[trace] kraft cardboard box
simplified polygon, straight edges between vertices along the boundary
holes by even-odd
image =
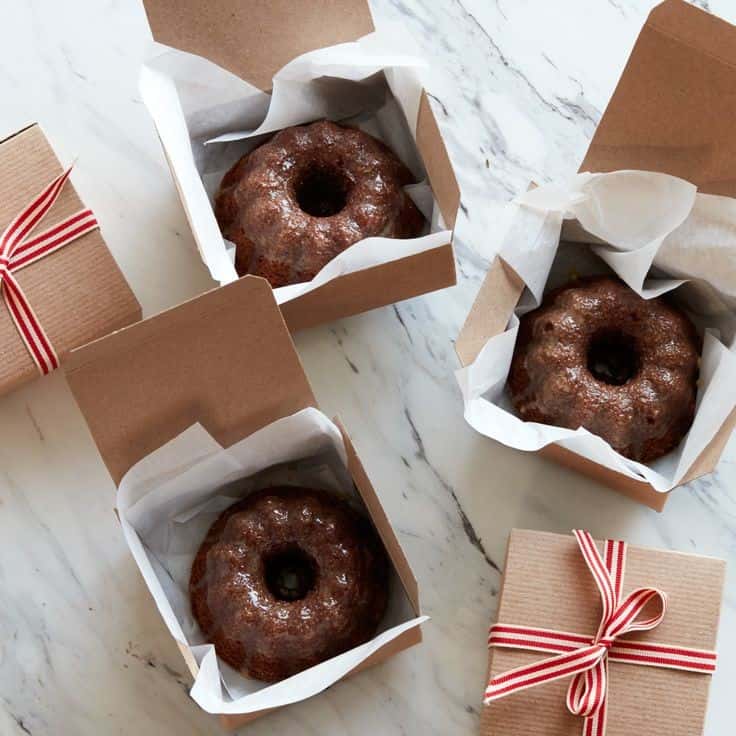
[[[420,239],[369,239],[340,253],[309,283],[276,288],[276,297],[292,332],[455,284],[456,278],[451,239],[461,195],[435,118],[419,77],[420,61],[405,54],[403,39],[376,35],[366,0],[324,0],[296,5],[286,1],[238,3],[233,0],[171,2],[167,0],[144,0],[154,40],[169,47],[143,66],[140,85],[142,97],[152,116],[199,251],[213,278],[223,284],[239,278],[234,267],[233,245],[223,240],[211,206],[223,174],[244,154],[282,128],[326,118],[356,126],[382,139],[410,168],[419,184],[406,189],[428,221],[427,231]]]
[[[21,268],[15,269],[21,262],[11,257],[10,270],[22,293],[21,299],[29,305],[58,358],[63,361],[70,350],[140,319],[140,307],[106,245],[99,228],[87,232],[66,245]],[[0,141],[0,232],[4,232],[9,225],[62,171],[62,166],[39,125],[33,124]],[[9,284],[4,284],[4,299],[0,305],[0,394],[6,393],[39,376],[42,369],[35,361],[23,340],[9,310],[8,293]],[[85,207],[68,179],[52,207],[27,233],[14,251],[38,235],[44,233]],[[44,370],[54,369],[46,365]]]
[[[676,176],[696,186],[699,194],[736,197],[736,181],[732,169],[736,138],[724,121],[732,115],[733,97],[725,93],[735,82],[736,28],[727,23],[681,0],[667,0],[652,11],[640,34],[612,98],[597,129],[580,170],[584,172],[606,172],[635,170],[659,172]],[[462,366],[471,366],[490,339],[503,333],[524,293],[525,283],[504,258],[495,258],[455,345]],[[539,452],[561,464],[588,475],[639,502],[662,511],[670,494],[655,489],[650,482],[627,476],[553,443],[547,445]],[[736,410],[731,410],[702,451],[679,480],[678,486],[713,471],[736,423]],[[563,241],[596,244],[602,241],[589,235],[575,220],[566,220],[562,232]],[[713,273],[700,272],[732,293],[734,285],[727,269],[712,268]],[[725,298],[721,310],[734,312],[733,296]],[[687,278],[690,274],[683,270],[670,275]]]
[[[602,616],[600,594],[573,536],[517,529],[510,533],[497,617],[498,625],[562,631],[594,638]],[[627,634],[617,640],[630,643],[653,642],[676,649],[684,647],[715,653],[725,574],[725,561],[714,558],[627,545],[623,577],[623,596],[639,588],[657,588],[668,595],[667,608],[660,624],[650,631]],[[702,733],[711,679],[715,674],[647,666],[634,662],[609,661],[606,736],[695,736]],[[583,718],[573,715],[566,706],[566,691],[572,678],[565,678],[513,693],[482,706],[480,733],[484,736],[575,736],[583,732]],[[526,651],[512,646],[490,646],[488,680],[517,667],[538,663],[555,654],[555,650]],[[646,616],[655,613],[647,605]]]
[[[235,728],[273,709],[313,695],[344,676],[380,662],[421,641],[421,615],[416,581],[348,434],[336,419],[334,424],[321,414],[267,281],[248,276],[74,351],[65,365],[68,382],[118,490],[117,507],[125,538],[163,617],[178,644],[195,681],[191,697],[210,713],[219,713],[224,727]],[[341,458],[334,475],[344,475],[348,486],[340,489],[363,507],[382,540],[393,567],[389,609],[376,637],[371,642],[268,688],[220,667],[228,697],[213,666],[211,647],[197,638],[197,628],[191,624],[186,592],[172,597],[169,590],[175,571],[161,585],[150,560],[156,558],[156,569],[182,566],[178,540],[173,564],[154,538],[157,516],[188,500],[169,485],[164,510],[148,500],[168,482],[190,483],[185,492],[211,493],[216,463],[224,461],[232,481],[234,457],[241,458],[236,466],[272,472],[258,466],[259,457],[286,447],[289,461],[311,461],[311,453],[322,447],[327,436]],[[182,525],[192,514],[176,514],[173,525],[161,527],[165,538],[182,533]],[[202,473],[204,491],[187,479],[189,471]],[[252,474],[240,469],[236,475],[246,481]],[[290,445],[297,434],[301,438],[299,447]],[[201,538],[185,540],[198,548]],[[291,473],[308,472],[289,466]],[[249,320],[232,318],[247,313]],[[199,461],[209,463],[203,472]]]

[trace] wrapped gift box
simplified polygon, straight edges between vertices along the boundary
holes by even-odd
[[[659,172],[678,176],[697,186],[699,193],[736,197],[736,178],[733,174],[733,160],[736,155],[736,137],[726,122],[734,116],[734,98],[728,91],[736,82],[736,27],[681,0],[666,0],[652,11],[641,32],[613,96],[599,124],[580,171],[607,172],[626,169]],[[499,256],[493,262],[455,345],[462,367],[472,366],[489,340],[504,333],[524,294],[525,284],[509,263]],[[646,479],[616,471],[557,443],[546,444],[539,453],[591,477],[657,510],[662,510],[670,494],[654,488]],[[681,485],[713,471],[736,423],[736,408],[725,417],[707,445],[676,484]],[[585,232],[576,220],[564,221],[562,243],[601,243]],[[712,284],[718,282],[733,294],[733,275],[718,268],[707,275]],[[733,296],[718,307],[734,312]],[[688,278],[687,269],[679,269],[672,276]],[[519,244],[519,250],[533,247],[532,243]]]
[[[16,272],[13,276],[60,360],[72,349],[140,319],[140,307],[107,247],[99,229],[94,229]],[[62,167],[39,125],[34,124],[0,141],[0,232],[5,231],[9,225],[36,197],[49,184],[62,173]],[[12,318],[6,301],[0,301],[0,394],[8,392],[38,376],[41,372]],[[28,238],[46,231],[82,209],[83,205],[70,181],[66,181],[56,201],[45,215],[28,233]]]
[[[221,177],[253,144],[265,141],[273,128],[251,140],[246,137],[260,126],[269,110],[271,95],[279,99],[277,116],[289,120],[291,103],[300,124],[326,117],[361,127],[382,138],[429,188],[420,198],[430,232],[421,239],[399,240],[379,247],[348,249],[334,258],[309,285],[277,288],[277,300],[292,332],[455,284],[456,278],[451,236],[461,198],[457,182],[429,101],[402,43],[380,52],[368,42],[360,47],[349,45],[375,30],[366,0],[331,1],[297,4],[285,1],[240,3],[232,0],[204,3],[198,0],[173,3],[167,0],[145,0],[145,6],[154,39],[170,49],[146,64],[141,75],[141,95],[153,118],[198,248],[213,278],[224,285],[238,277],[210,204]],[[332,52],[299,68],[297,83],[293,66],[278,89],[271,83],[277,71],[302,55],[330,47]]]
[[[601,620],[601,597],[574,536],[515,529],[510,535],[497,619],[499,625],[572,632],[592,641]],[[622,635],[617,642],[656,642],[676,651],[680,648],[715,651],[726,563],[714,558],[627,545],[623,578],[623,596],[639,588],[655,588],[667,593],[667,608],[661,623],[653,630]],[[695,736],[702,733],[712,674],[656,667],[630,662],[608,661],[606,736]],[[566,693],[571,676],[515,692],[483,706],[480,732],[485,736],[574,736],[583,733],[583,719],[566,708]],[[544,661],[552,652],[489,647],[489,680],[516,668]],[[602,554],[602,543],[595,543]]]
[[[248,276],[74,351],[65,367],[69,384],[87,421],[93,437],[115,483],[119,485],[118,508],[126,539],[196,682],[191,696],[210,712],[220,713],[224,727],[235,728],[279,706],[319,691],[341,677],[377,663],[421,641],[421,616],[416,582],[378,498],[345,429],[337,422],[339,430],[317,411],[317,404],[281,315],[266,280]],[[248,440],[264,430],[270,433],[266,447],[286,448],[286,434],[280,436],[278,428],[303,423],[305,412],[318,426],[330,426],[344,460],[350,491],[371,519],[392,562],[394,580],[387,622],[367,650],[344,663],[338,677],[333,658],[329,675],[319,665],[290,679],[287,689],[278,684],[260,689],[238,680],[237,686],[251,695],[234,705],[226,696],[217,708],[211,692],[202,697],[203,646],[191,645],[185,634],[191,614],[179,607],[177,616],[148,562],[156,553],[147,547],[145,532],[128,519],[128,509],[155,487],[151,473],[164,470],[158,488],[182,470],[163,467],[173,443],[179,446],[206,430],[217,453]],[[198,450],[187,455],[182,468],[193,462]],[[315,446],[314,436],[306,446]],[[212,479],[209,470],[202,477]]]

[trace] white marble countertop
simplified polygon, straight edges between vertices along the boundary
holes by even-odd
[[[425,611],[432,616],[423,644],[306,702],[274,713],[245,729],[248,734],[476,734],[486,661],[486,629],[495,609],[508,530],[517,526],[565,532],[575,526],[638,543],[726,557],[731,563],[720,634],[721,666],[713,684],[706,734],[720,736],[734,732],[730,710],[736,665],[736,443],[731,443],[716,473],[674,493],[665,513],[660,516],[549,462],[502,447],[474,433],[462,419],[452,342],[474,297],[501,228],[503,203],[534,179],[541,181],[575,170],[653,0],[375,0],[375,16],[404,23],[434,64],[429,87],[464,193],[463,215],[458,227],[459,286],[300,334],[296,343],[325,412],[339,413],[351,432],[418,577]],[[189,699],[186,669],[125,548],[113,511],[114,489],[62,376],[53,374],[0,401],[0,734],[24,736],[218,734],[218,725]],[[66,160],[79,156],[74,183],[101,220],[107,241],[149,316],[209,287],[155,134],[137,91],[137,72],[149,39],[144,13],[134,0],[15,0],[0,25],[0,133],[38,119]],[[736,8],[731,0],[710,0],[710,10],[736,22]]]

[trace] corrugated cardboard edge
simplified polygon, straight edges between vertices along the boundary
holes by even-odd
[[[428,174],[431,187],[439,206],[448,229],[454,229],[461,199],[461,193],[452,164],[426,91],[422,91],[417,121],[416,138],[417,146]]]
[[[692,465],[682,481],[681,486],[698,478],[713,472],[720,459],[721,456],[736,425],[736,409],[734,409],[727,418],[711,441],[704,449]]]
[[[380,536],[414,610],[415,616],[421,615],[417,581],[413,574],[406,557],[394,532],[384,509],[368,476],[359,458],[356,450],[345,428],[338,417],[334,420],[341,432],[345,444],[348,461],[348,469],[373,522]]]
[[[38,122],[30,122],[21,128],[12,132],[5,136],[0,139],[0,145],[23,133],[31,128],[35,126],[41,127]]]
[[[374,30],[370,8],[365,0],[312,0],[308,3],[295,3],[290,0],[249,0],[245,3],[234,0],[143,0],[154,39],[169,46],[204,57],[264,90],[270,90],[274,73],[295,57],[315,49],[356,40]]]

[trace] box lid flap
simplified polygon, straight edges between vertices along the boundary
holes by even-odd
[[[417,146],[424,162],[431,185],[447,227],[454,230],[461,199],[461,194],[451,161],[442,137],[439,126],[432,110],[426,91],[422,91],[417,119],[416,138]]]
[[[256,277],[246,277],[73,351],[65,367],[69,384],[86,419],[99,450],[116,484],[133,464],[199,420],[223,447],[231,445],[264,425],[317,403],[267,281]]]
[[[308,3],[295,3],[291,0],[250,0],[246,3],[235,0],[143,0],[153,36],[156,41],[206,58],[264,90],[270,89],[274,73],[292,59],[309,51],[358,39],[374,30],[370,10],[366,0],[312,0]]]
[[[733,133],[733,120],[736,115],[736,27],[682,0],[666,0],[651,11],[640,34],[619,82],[594,136],[580,170],[603,172],[626,168],[661,171],[684,178],[696,184],[701,191],[735,197],[736,193],[736,137]]]

